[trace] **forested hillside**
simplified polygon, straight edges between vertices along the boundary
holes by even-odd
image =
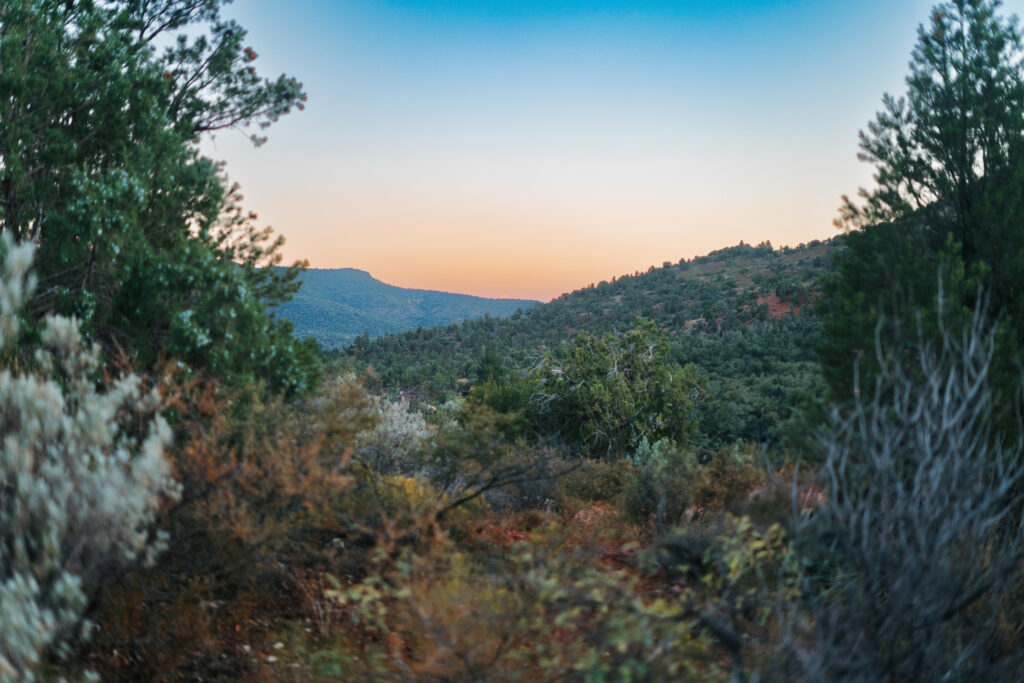
[[[340,269],[309,269],[300,274],[301,289],[292,299],[279,308],[280,315],[294,324],[296,337],[313,337],[322,349],[339,349],[351,343],[358,335],[365,334],[370,338],[420,327],[434,327],[486,315],[501,317],[537,305],[536,300],[494,299],[436,291],[395,287],[375,279],[367,272],[350,268]]]
[[[583,331],[596,335],[620,334],[632,328],[637,317],[651,321],[669,337],[671,358],[680,364],[693,363],[709,382],[702,410],[702,434],[715,446],[743,439],[760,442],[773,439],[798,403],[823,391],[814,348],[820,339],[820,322],[811,305],[837,247],[836,240],[774,250],[769,244],[753,246],[741,244],[700,257],[589,286],[504,319],[484,318],[432,329],[424,329],[373,339],[361,335],[344,353],[359,370],[371,367],[385,389],[419,390],[426,396],[440,396],[447,392],[463,392],[486,378],[511,372],[529,373],[547,352],[555,351]]]

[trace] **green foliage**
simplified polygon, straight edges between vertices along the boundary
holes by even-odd
[[[696,334],[675,337],[670,356],[675,361],[693,363],[709,381],[696,408],[699,427],[695,438],[704,458],[737,441],[778,444],[783,436],[783,430],[797,419],[803,402],[819,400],[825,389],[821,376],[821,364],[812,349],[820,338],[821,323],[818,319],[801,315],[762,322],[755,325],[725,332],[715,336]]]
[[[683,451],[665,438],[651,444],[644,437],[634,453],[628,457],[632,467],[623,495],[622,508],[633,521],[643,524],[653,521],[655,527],[663,533],[669,526],[680,522],[685,510],[691,503],[692,497],[687,489],[699,466],[695,454],[691,451]]]
[[[632,330],[619,337],[610,334],[600,339],[583,332],[557,355],[548,355],[536,372],[537,391],[531,398],[530,415],[541,427],[542,433],[552,434],[593,457],[622,457],[639,446],[643,439],[658,441],[664,438],[683,443],[696,428],[692,413],[694,399],[703,382],[693,365],[681,367],[668,361],[668,340],[650,321],[637,320]]]
[[[158,256],[145,252],[132,254],[140,259],[126,258],[122,269],[125,285],[115,296],[112,322],[144,364],[153,364],[158,359],[157,350],[239,387],[263,382],[273,389],[294,395],[308,389],[318,376],[319,359],[313,340],[299,341],[292,337],[290,323],[273,320],[260,293],[268,287],[258,280],[261,270],[242,268],[210,245],[190,239],[171,252]],[[140,340],[149,340],[146,346],[140,346]]]
[[[119,0],[107,3],[32,0],[5,4],[0,15],[0,96],[9,108],[0,122],[0,218],[4,231],[38,244],[39,294],[29,309],[36,320],[49,311],[80,316],[86,329],[109,346],[119,345],[151,367],[156,349],[240,386],[255,380],[258,369],[273,368],[267,382],[272,388],[294,392],[308,386],[315,376],[313,347],[294,342],[289,325],[268,318],[265,310],[294,294],[297,269],[274,270],[281,241],[254,227],[255,217],[239,210],[237,194],[214,163],[198,154],[201,133],[253,125],[265,127],[305,99],[298,81],[283,76],[273,82],[260,78],[252,65],[257,55],[244,44],[245,30],[219,18],[220,0]],[[176,31],[183,35],[161,53],[157,47]]]
[[[531,422],[527,416],[531,399],[537,387],[533,378],[518,373],[496,380],[493,376],[472,387],[466,401],[471,405],[484,405],[493,411],[504,416],[502,428],[507,439],[514,440],[521,437],[537,437],[541,435],[535,433]]]
[[[876,330],[882,345],[896,344],[916,315],[934,338],[939,325],[936,314],[939,291],[955,304],[946,313],[960,320],[979,300],[978,291],[986,292],[985,307],[992,320],[1001,319],[999,370],[994,374],[1009,392],[1016,382],[1013,364],[1024,337],[1024,297],[1019,286],[1024,278],[1024,182],[1024,68],[1021,38],[1016,22],[998,16],[998,0],[960,0],[935,7],[928,23],[920,27],[910,64],[906,97],[884,96],[884,109],[861,135],[861,157],[875,165],[876,188],[860,191],[861,205],[844,196],[838,226],[861,229],[848,235],[833,276],[826,280],[820,308],[826,331],[821,351],[833,399],[851,399],[853,365],[865,350],[861,374],[871,378],[876,369],[872,361]]]
[[[410,390],[429,397],[464,390],[464,379],[474,386],[469,399],[479,398],[499,412],[526,412],[524,399],[535,392],[523,376],[539,364],[544,355],[585,332],[597,337],[628,332],[638,314],[654,322],[669,338],[670,359],[682,365],[693,363],[708,382],[694,410],[700,426],[692,437],[705,457],[734,440],[775,442],[780,435],[780,425],[794,418],[794,409],[809,396],[816,397],[823,392],[819,362],[813,350],[820,337],[820,322],[809,306],[834,248],[831,242],[814,242],[797,247],[772,250],[769,245],[731,247],[698,259],[600,283],[502,319],[487,317],[449,326],[369,339],[361,336],[346,352],[346,361],[357,369],[372,366],[384,388]],[[486,381],[493,372],[495,357],[503,370],[492,385]],[[541,437],[525,423],[520,433],[529,438]]]

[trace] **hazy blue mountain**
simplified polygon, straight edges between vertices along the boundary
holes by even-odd
[[[500,317],[511,315],[519,309],[529,309],[540,302],[530,300],[494,299],[429,290],[409,289],[389,285],[373,278],[368,272],[351,268],[338,269],[310,269],[301,276],[303,286],[293,300],[279,308],[279,315],[294,322],[297,337],[311,336],[325,349],[342,348],[366,331],[372,339],[384,334],[448,324],[485,315]]]

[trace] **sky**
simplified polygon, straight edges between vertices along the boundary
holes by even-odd
[[[388,284],[489,296],[546,300],[593,283],[744,242],[784,246],[831,237],[841,195],[871,184],[871,167],[857,160],[857,133],[874,117],[884,92],[901,93],[918,25],[927,20],[933,2],[914,0],[695,0],[659,1],[490,0],[236,0],[225,13],[249,30],[248,42],[260,56],[255,64],[267,77],[285,73],[301,79],[309,96],[305,111],[291,113],[266,131],[268,143],[256,149],[240,131],[225,131],[203,144],[206,154],[226,161],[228,174],[243,187],[244,205],[286,238],[283,257],[318,268],[359,267]],[[1024,0],[1009,0],[1005,12],[1024,14]]]

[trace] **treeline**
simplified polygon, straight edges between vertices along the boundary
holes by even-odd
[[[424,329],[373,339],[358,337],[344,354],[364,367],[371,365],[385,387],[421,388],[430,393],[456,390],[459,378],[479,381],[482,359],[490,353],[521,367],[536,359],[540,350],[555,348],[582,329],[595,334],[620,333],[631,327],[636,316],[651,320],[674,339],[688,333],[721,334],[792,316],[814,315],[810,304],[832,259],[832,242],[821,242],[773,251],[769,244],[756,247],[741,245],[677,264],[666,264],[642,274],[617,278],[567,294],[548,303],[503,319],[485,317],[443,327]]]

